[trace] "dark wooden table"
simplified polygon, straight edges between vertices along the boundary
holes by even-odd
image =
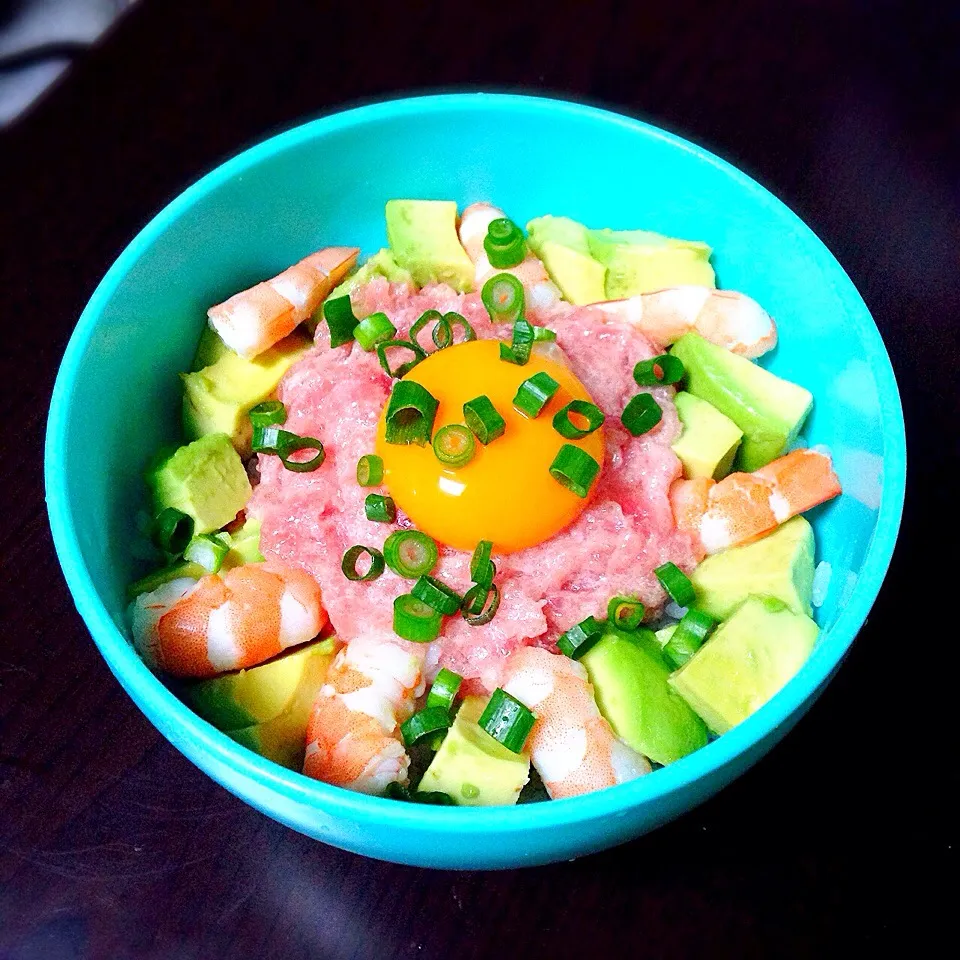
[[[916,942],[949,929],[956,877],[957,743],[953,597],[939,546],[955,547],[960,291],[960,91],[958,17],[938,5],[885,2],[593,3],[513,4],[511,13],[492,14],[476,4],[350,5],[145,0],[36,110],[0,139],[0,382],[2,386],[0,563],[0,959],[360,957],[784,957],[877,955],[902,935]],[[72,606],[53,554],[42,498],[41,443],[49,393],[66,340],[95,283],[138,228],[183,187],[237,149],[304,118],[389,92],[467,86],[549,91],[602,101],[694,138],[757,176],[811,224],[844,264],[874,313],[895,362],[909,425],[911,480],[903,532],[889,579],[843,670],[810,714],[773,754],[719,797],[654,835],[582,861],[504,874],[433,873],[366,860],[304,839],[246,807],[193,768],[144,719],[109,674]]]

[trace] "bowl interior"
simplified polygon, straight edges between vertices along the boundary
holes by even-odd
[[[383,206],[393,197],[452,198],[463,204],[490,198],[520,223],[543,213],[565,214],[595,226],[640,227],[711,243],[720,285],[751,294],[777,318],[782,342],[764,366],[811,389],[816,401],[804,438],[830,447],[845,493],[814,514],[819,556],[833,565],[829,588],[818,616],[823,632],[815,657],[777,700],[729,735],[736,741],[711,756],[716,744],[675,766],[689,765],[672,786],[688,783],[766,736],[819,688],[848,647],[871,605],[892,552],[903,495],[903,427],[896,387],[880,337],[855,289],[827,250],[793,214],[750,179],[703,151],[643,124],[590,108],[535,99],[474,94],[380,104],[305,125],[241,154],[189,189],[144,229],[112,268],[87,307],[71,342],[55,392],[48,437],[47,484],[55,540],[75,598],[110,666],[165,734],[183,748],[185,738],[215,746],[226,769],[233,760],[262,779],[267,768],[174,703],[125,644],[124,586],[142,571],[129,551],[137,511],[143,506],[142,470],[152,452],[178,438],[179,372],[187,368],[209,306],[326,244],[359,244],[366,256],[385,244]],[[652,799],[671,784],[662,770],[641,793],[617,787],[618,807]],[[274,787],[301,779],[280,772],[252,802],[272,812]],[[335,803],[337,791],[305,781],[296,788],[320,805]],[[381,813],[386,803],[355,797],[349,810]],[[496,815],[542,816],[525,809]],[[559,805],[574,810],[588,798]]]

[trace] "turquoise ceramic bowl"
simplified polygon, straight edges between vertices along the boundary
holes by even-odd
[[[382,859],[445,868],[503,868],[572,858],[639,836],[709,798],[768,751],[811,705],[839,665],[875,600],[894,548],[904,495],[906,442],[897,386],[880,335],[853,284],[824,245],[788,208],[750,178],[703,149],[641,122],[591,107],[519,96],[467,94],[392,101],[345,112],[296,127],[231,159],[185,191],[146,226],[111,267],[87,306],[69,343],[53,395],[46,446],[46,491],[55,545],[76,604],[108,665],[135,702],[168,740],[223,786],[273,818],[326,843]],[[805,435],[811,444],[828,444],[846,492],[814,516],[819,554],[834,570],[825,604],[819,609],[822,639],[799,675],[764,708],[708,747],[648,777],[580,798],[511,808],[471,809],[424,807],[353,794],[291,773],[245,750],[192,713],[143,665],[131,648],[124,619],[124,588],[136,571],[127,549],[142,494],[141,472],[152,451],[178,437],[179,371],[187,368],[209,306],[326,244],[359,244],[367,255],[384,244],[384,202],[395,197],[491,199],[521,222],[545,212],[562,213],[594,225],[647,228],[711,243],[721,286],[744,291],[760,301],[778,320],[782,343],[765,365],[813,390],[817,403]]]

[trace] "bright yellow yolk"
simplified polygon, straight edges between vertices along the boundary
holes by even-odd
[[[548,471],[562,445],[575,442],[603,466],[604,444],[602,427],[581,440],[565,440],[552,426],[553,415],[573,398],[593,402],[583,385],[566,367],[534,352],[526,365],[520,366],[500,360],[498,340],[479,340],[436,351],[405,377],[423,385],[439,402],[434,431],[447,424],[464,423],[463,403],[485,394],[506,422],[505,433],[486,446],[477,441],[475,458],[462,468],[447,467],[437,460],[431,445],[397,445],[384,442],[385,418],[381,416],[377,437],[377,452],[384,461],[384,482],[396,503],[420,530],[456,549],[472,550],[480,540],[492,540],[496,552],[511,552],[544,542],[572,522],[589,502],[561,486]],[[561,386],[537,418],[528,419],[511,404],[522,381],[544,370]]]

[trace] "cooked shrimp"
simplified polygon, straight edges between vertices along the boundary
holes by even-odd
[[[759,357],[777,345],[777,331],[774,321],[755,300],[741,293],[690,285],[647,293],[625,299],[598,303],[593,306],[634,326],[658,346],[665,347],[675,342],[688,332],[695,331],[709,341],[748,358]]]
[[[406,783],[409,760],[399,734],[399,725],[412,714],[416,699],[424,692],[423,666],[425,649],[398,641],[391,636],[368,634],[353,639],[335,658],[313,707],[307,734],[306,756],[303,771],[307,776],[362,793],[382,794],[390,782]]]
[[[709,554],[756,540],[790,518],[841,493],[841,487],[828,455],[818,451],[802,449],[793,451],[752,473],[733,473],[718,482],[708,478],[675,481],[670,494],[675,520],[679,528],[693,534],[699,541],[705,553]]]
[[[552,799],[574,796],[624,782],[650,772],[651,768],[647,760],[617,738],[599,711],[584,666],[568,658],[536,647],[526,647],[515,651],[505,663],[502,688],[527,706],[538,717],[525,746]]]
[[[523,261],[515,267],[499,269],[491,265],[484,248],[483,242],[492,221],[507,216],[503,211],[488,203],[482,202],[469,205],[464,211],[459,225],[459,234],[462,245],[475,265],[475,289],[481,289],[486,280],[498,273],[507,272],[517,277],[527,290],[531,300],[536,306],[547,306],[559,300],[559,291],[552,282],[543,264],[529,249]]]
[[[327,622],[318,585],[309,574],[297,568],[272,562],[245,564],[221,574],[210,574],[198,580],[183,578],[168,583],[150,593],[140,595],[131,605],[130,616],[135,647],[149,666],[179,677],[206,678],[227,671],[255,666],[289,648],[313,639]]]
[[[357,247],[328,247],[309,255],[273,278],[255,285],[210,308],[207,313],[210,324],[228,346],[241,356],[250,359],[260,354],[288,335],[302,322],[308,318],[319,304],[342,279],[355,263],[359,252]]]

